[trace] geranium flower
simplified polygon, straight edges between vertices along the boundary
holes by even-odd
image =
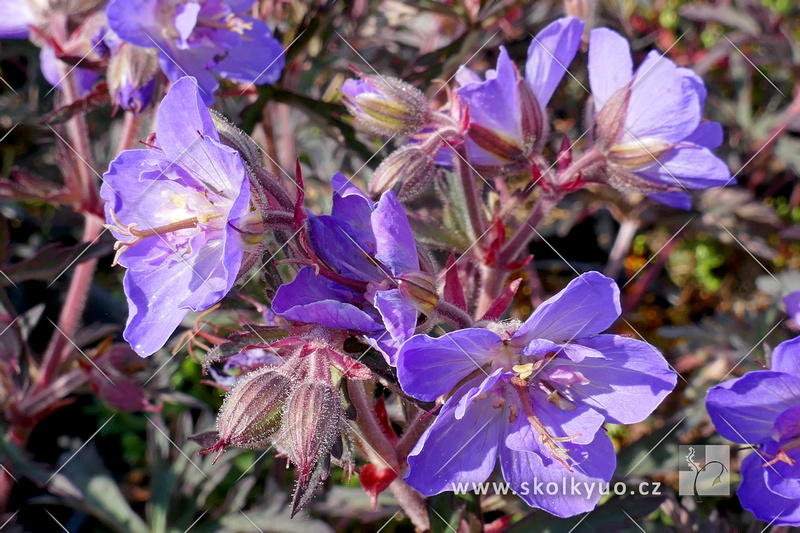
[[[275,314],[300,322],[314,323],[340,329],[363,333],[368,341],[382,352],[392,365],[397,346],[414,333],[419,312],[401,290],[404,275],[417,273],[420,267],[414,237],[402,206],[391,191],[384,193],[378,203],[374,202],[338,172],[330,181],[334,191],[332,215],[317,216],[309,214],[307,232],[310,248],[326,269],[317,273],[320,265],[303,267],[293,281],[280,287],[271,303]]]
[[[691,207],[690,196],[685,191],[691,189],[704,189],[733,183],[728,166],[711,152],[723,142],[722,126],[715,122],[702,122],[702,112],[707,93],[702,79],[691,70],[679,67],[655,51],[650,52],[634,74],[629,44],[626,39],[608,28],[596,28],[590,34],[588,73],[595,109],[595,142],[606,154],[608,183],[624,192],[642,192],[660,203],[686,209]]]
[[[422,436],[408,458],[407,483],[426,496],[484,482],[494,469],[498,454],[505,482],[528,504],[564,518],[592,509],[600,498],[599,491],[610,479],[616,466],[614,447],[601,426],[605,421],[618,424],[636,423],[647,417],[675,387],[676,376],[660,353],[648,343],[616,335],[602,334],[620,315],[619,290],[613,280],[593,271],[572,281],[565,289],[539,306],[525,322],[494,323],[486,329],[471,328],[455,331],[438,338],[418,334],[405,343],[397,355],[398,380],[406,393],[428,402],[447,397],[434,423]],[[557,483],[557,494],[542,492],[547,483]]]
[[[574,17],[564,17],[553,22],[540,31],[530,43],[523,80],[504,47],[500,47],[496,70],[490,70],[485,73],[485,80],[465,66],[460,67],[456,75],[456,80],[460,86],[457,92],[463,101],[469,105],[470,123],[469,135],[466,140],[467,153],[471,163],[479,167],[505,166],[515,162],[526,162],[536,146],[540,148],[546,137],[546,121],[543,116],[543,112],[579,48],[584,22]]]
[[[777,345],[772,354],[770,370],[751,372],[713,387],[707,392],[706,405],[711,419],[720,435],[731,441],[752,445],[757,449],[743,460],[741,466],[742,481],[736,491],[742,506],[759,519],[774,525],[800,526],[800,337]]]
[[[219,84],[214,75],[242,83],[266,84],[277,81],[284,65],[283,49],[264,22],[243,14],[253,5],[254,0],[208,0],[190,1],[168,0],[112,0],[106,9],[110,27],[124,40],[141,47],[155,47],[159,49],[159,61],[162,69],[173,83],[183,76],[195,76],[200,87],[203,99],[210,106],[214,100],[214,93]]]
[[[111,164],[104,177],[101,195],[106,201],[107,226],[118,240],[116,262],[127,268],[123,286],[129,303],[129,318],[123,335],[139,355],[146,357],[162,347],[189,311],[202,311],[220,301],[230,290],[238,276],[246,244],[241,240],[241,228],[249,219],[242,219],[250,214],[250,182],[240,153],[221,143],[210,114],[202,101],[195,79],[187,77],[177,81],[160,104],[156,124],[156,145],[151,149],[129,150],[122,152]]]

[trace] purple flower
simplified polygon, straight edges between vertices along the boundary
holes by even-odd
[[[493,471],[498,455],[505,480],[528,504],[565,518],[594,508],[600,496],[597,491],[609,481],[615,469],[615,450],[601,426],[606,421],[618,424],[636,423],[647,417],[674,388],[677,376],[657,350],[645,342],[611,334],[601,335],[620,315],[619,290],[613,280],[591,271],[572,281],[565,289],[539,306],[525,322],[496,323],[485,329],[467,328],[436,338],[417,334],[404,344],[397,357],[398,378],[405,392],[427,402],[450,394],[433,424],[423,435],[408,458],[406,482],[426,496],[456,489],[458,484],[483,483]],[[557,494],[543,492],[549,483],[557,484]],[[571,493],[572,484],[579,486],[580,494]],[[568,487],[567,494],[562,493],[562,482]]]
[[[189,311],[201,311],[220,301],[230,290],[238,276],[244,252],[238,225],[244,225],[252,216],[250,210],[250,185],[246,169],[239,153],[221,142],[193,78],[183,78],[175,83],[159,107],[156,125],[156,148],[124,151],[111,164],[104,177],[101,195],[106,201],[107,226],[118,240],[116,261],[127,269],[124,279],[124,289],[129,303],[129,316],[124,336],[140,356],[147,356],[162,347]]]
[[[691,189],[703,189],[733,183],[728,166],[710,151],[722,144],[723,136],[721,125],[715,122],[701,122],[703,107],[707,93],[702,79],[691,70],[679,67],[655,51],[650,52],[634,74],[629,44],[625,38],[606,28],[598,28],[591,31],[588,69],[596,116],[595,142],[605,152],[610,184],[623,191],[639,191],[664,204],[687,209],[691,206],[690,196],[684,191]]]
[[[455,77],[460,86],[456,93],[469,105],[470,128],[466,144],[468,156],[472,164],[482,167],[506,166],[510,163],[526,161],[536,147],[541,147],[546,137],[546,123],[541,112],[545,108],[575,55],[580,44],[584,23],[579,18],[565,17],[555,21],[540,31],[529,45],[524,81],[505,48],[501,46],[496,69],[487,71],[483,81],[476,73],[462,65]]]
[[[253,4],[255,0],[208,0],[181,2],[174,0],[112,0],[107,7],[108,24],[122,39],[138,46],[158,48],[161,68],[172,82],[184,76],[193,76],[197,79],[205,104],[212,105],[214,94],[219,84],[214,75],[242,83],[266,84],[277,81],[284,65],[283,50],[265,23],[244,14]]]
[[[731,441],[753,445],[757,449],[743,460],[741,466],[742,481],[736,491],[742,506],[757,518],[775,525],[800,526],[800,337],[778,345],[773,351],[771,370],[750,372],[739,378],[727,381],[710,389],[706,398],[706,405],[711,419],[720,435]]]
[[[279,288],[271,305],[276,314],[295,321],[318,324],[365,334],[367,341],[382,352],[392,365],[397,346],[414,333],[418,315],[417,310],[401,293],[402,275],[419,271],[419,262],[415,241],[403,207],[391,191],[384,193],[378,203],[374,202],[338,172],[330,181],[334,191],[332,214],[325,216],[309,215],[307,234],[310,247],[324,268],[316,275],[314,267],[303,267],[293,281]]]

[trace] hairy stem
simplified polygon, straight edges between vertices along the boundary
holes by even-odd
[[[389,441],[377,418],[372,401],[368,396],[363,384],[358,381],[348,380],[347,385],[349,397],[355,408],[357,416],[356,422],[359,429],[359,437],[363,439],[367,445],[370,461],[384,463],[391,468],[398,469],[397,455],[394,446]]]
[[[425,498],[398,477],[391,484],[389,488],[397,500],[401,507],[418,531],[429,531],[431,528],[430,518],[427,509],[427,504]]]
[[[358,428],[357,436],[363,441],[362,449],[370,462],[380,465],[384,464],[395,471],[398,477],[392,483],[389,488],[395,496],[404,512],[408,515],[417,530],[426,531],[430,529],[430,520],[427,512],[425,499],[402,480],[404,467],[398,460],[398,454],[381,427],[370,398],[361,382],[353,381],[347,381],[348,395],[355,408],[357,416],[356,421]]]

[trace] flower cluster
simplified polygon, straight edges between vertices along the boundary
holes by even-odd
[[[526,321],[501,320],[520,283],[505,284],[511,271],[527,264],[521,256],[532,236],[530,232],[564,196],[588,183],[599,183],[682,207],[689,207],[685,190],[725,184],[731,179],[727,168],[710,150],[721,143],[720,125],[701,121],[705,90],[699,77],[652,53],[634,74],[627,41],[607,28],[594,29],[589,39],[589,79],[593,95],[590,140],[576,158],[566,142],[552,165],[546,159],[550,128],[547,107],[580,48],[585,23],[569,16],[546,26],[530,43],[523,77],[503,47],[495,68],[482,77],[463,66],[454,77],[459,85],[445,108],[436,108],[420,90],[400,80],[361,74],[342,85],[345,105],[364,129],[408,140],[378,166],[367,194],[339,172],[329,181],[333,191],[331,214],[319,215],[304,207],[304,186],[298,162],[296,197],[263,168],[254,141],[205,109],[218,85],[214,74],[241,82],[274,82],[282,66],[280,48],[264,24],[243,14],[253,2],[114,1],[107,8],[109,26],[123,42],[115,44],[119,83],[114,90],[127,105],[140,105],[152,91],[145,75],[134,79],[124,66],[156,57],[173,84],[157,111],[156,132],[145,149],[124,151],[110,164],[101,193],[106,203],[106,225],[117,239],[115,261],[126,268],[124,286],[130,313],[124,336],[142,357],[160,349],[190,311],[201,312],[220,302],[244,273],[257,266],[265,287],[264,320],[222,338],[199,330],[194,332],[210,344],[207,366],[220,387],[229,389],[214,432],[196,437],[210,454],[234,446],[249,448],[272,444],[297,467],[299,481],[292,506],[295,513],[328,476],[332,462],[354,472],[353,443],[359,444],[369,462],[359,474],[375,506],[379,491],[391,487],[408,500],[487,481],[498,459],[505,480],[530,505],[564,518],[595,508],[601,494],[543,496],[522,490],[531,479],[559,484],[568,477],[587,485],[607,483],[615,473],[615,451],[603,424],[633,424],[646,419],[675,387],[677,375],[657,349],[646,342],[607,332],[622,313],[616,281],[596,272],[584,272],[536,309]],[[445,267],[412,231],[407,205],[434,181],[447,203],[460,205],[475,243],[452,254]],[[497,183],[526,175],[537,178],[513,196],[504,190],[492,221],[474,172],[485,173]],[[389,390],[409,401],[398,436],[373,388],[361,385],[379,377]],[[791,457],[795,433],[786,428],[767,451],[779,460]],[[508,215],[535,191],[538,202],[524,225]],[[452,172],[457,178],[444,187],[439,172]],[[472,305],[465,296],[481,293],[480,302]],[[439,413],[421,414],[434,401]],[[657,91],[658,105],[644,101]]]

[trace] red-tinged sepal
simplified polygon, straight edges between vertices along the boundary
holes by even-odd
[[[392,444],[396,444],[398,440],[398,437],[391,425],[386,408],[384,398],[381,396],[376,403],[374,409],[378,421],[384,434]]]
[[[467,306],[462,285],[456,264],[455,254],[451,252],[446,265],[444,296],[444,300],[452,304],[467,312]]]
[[[497,321],[508,308],[512,302],[515,295],[523,279],[519,278],[510,283],[497,299],[493,303],[481,319],[481,320]]]
[[[559,174],[565,171],[569,166],[572,162],[573,158],[571,145],[568,138],[565,134],[562,138],[561,144],[558,155],[557,162],[557,170]]]
[[[377,509],[378,498],[379,494],[389,487],[389,486],[397,477],[397,473],[392,469],[387,467],[369,463],[363,467],[359,473],[359,480],[366,493],[368,494],[373,510]]]
[[[372,372],[367,366],[355,360],[345,356],[331,349],[325,349],[332,365],[346,378],[354,380],[367,380],[373,377]]]
[[[483,263],[487,266],[498,266],[499,253],[506,239],[506,232],[505,227],[500,217],[498,212],[495,212],[489,232],[487,236],[489,243],[484,249],[484,258]]]
[[[512,520],[514,517],[510,513],[509,515],[505,515],[485,525],[483,529],[484,533],[502,533],[506,531]]]

